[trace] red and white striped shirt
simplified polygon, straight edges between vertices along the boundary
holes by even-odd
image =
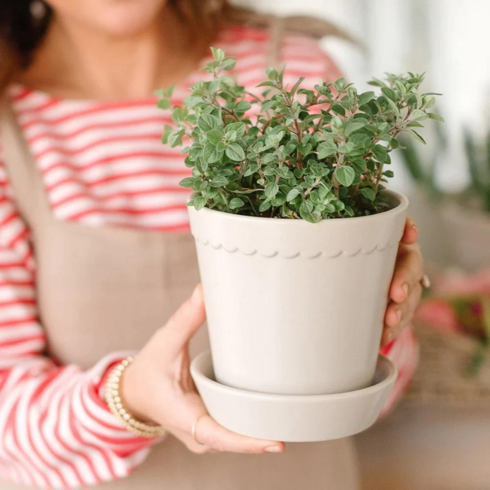
[[[87,372],[74,365],[59,366],[43,355],[46,345],[45,333],[38,319],[35,285],[36,270],[29,230],[19,214],[0,155],[0,477],[36,487],[65,488],[91,484],[126,476],[144,460],[152,442],[130,435],[108,410],[98,393],[100,380],[121,353],[108,356]],[[189,227],[186,203],[189,190],[178,187],[178,182],[189,174],[179,150],[161,146],[160,137],[164,123],[170,123],[170,115],[156,108],[154,99],[113,102],[63,100],[15,85],[11,90],[13,107],[41,173],[53,212],[57,219],[75,221],[90,226],[123,226],[168,231],[181,230]],[[236,56],[238,81],[252,90],[262,80],[267,61],[268,36],[263,30],[240,27],[226,31],[218,44],[230,55]],[[332,80],[341,76],[334,64],[320,49],[316,41],[300,36],[286,36],[282,49],[282,57],[287,66],[286,82],[294,82],[298,76],[306,76],[304,86],[313,86],[319,79]],[[400,376],[389,406],[398,398],[410,379],[416,366],[416,342],[408,330],[385,350],[399,367]],[[187,94],[186,87],[206,75],[197,72],[184,84],[175,90],[174,103],[180,103]]]

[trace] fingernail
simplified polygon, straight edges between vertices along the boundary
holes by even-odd
[[[402,290],[404,291],[404,296],[405,294],[404,299],[406,299],[408,297],[409,287],[408,283],[404,283],[402,286]]]
[[[418,236],[419,232],[417,227],[414,223],[412,226],[412,228]]]
[[[191,297],[191,302],[196,305],[200,304],[202,295],[202,286],[199,284],[194,290]]]
[[[278,453],[282,452],[282,448],[279,446],[275,445],[273,446],[269,446],[264,449],[265,452],[272,453]]]

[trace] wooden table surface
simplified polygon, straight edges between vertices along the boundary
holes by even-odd
[[[451,408],[438,405],[430,405],[404,401],[394,412],[367,431],[355,437],[359,451],[363,490],[490,490],[490,406],[486,409]]]

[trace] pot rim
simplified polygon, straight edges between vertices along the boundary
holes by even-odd
[[[385,190],[384,192],[398,200],[399,204],[391,209],[383,212],[368,216],[362,216],[345,218],[331,219],[324,219],[316,223],[309,223],[302,219],[284,219],[260,217],[234,214],[211,209],[204,207],[198,211],[193,207],[189,207],[189,212],[198,213],[202,213],[210,215],[220,215],[229,219],[245,222],[257,222],[264,223],[268,221],[275,224],[273,226],[289,226],[292,224],[306,223],[309,225],[317,225],[321,223],[340,223],[345,222],[352,223],[355,221],[363,220],[363,222],[370,220],[372,221],[382,219],[386,217],[404,212],[408,207],[409,201],[407,197],[402,193],[390,190]]]

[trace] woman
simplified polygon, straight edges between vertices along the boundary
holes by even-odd
[[[226,18],[233,13],[223,2],[196,0],[4,0],[0,9],[2,87],[5,101],[1,136],[0,225],[0,485],[3,490],[17,489],[19,485],[60,488],[100,484],[107,489],[288,489],[357,489],[355,459],[350,440],[287,447],[282,442],[257,440],[234,434],[217,425],[207,414],[189,376],[189,342],[206,318],[200,286],[184,301],[198,282],[193,241],[188,232],[187,193],[176,184],[187,172],[179,153],[160,146],[159,135],[169,116],[155,108],[155,99],[149,95],[156,88],[176,83],[175,102],[185,97],[185,87],[203,75],[195,69],[201,65],[210,45],[219,46],[238,58],[239,81],[253,90],[267,63],[272,40],[266,30],[228,24]],[[409,329],[398,335],[410,320],[420,296],[422,267],[415,226],[407,221],[391,290],[383,340],[385,351],[402,367],[396,393],[404,388],[415,365],[415,344]],[[288,76],[307,75],[306,84],[339,77],[337,69],[312,38],[286,35],[280,44],[281,60],[288,63]],[[127,367],[120,388],[126,410],[142,427],[163,426],[172,436],[165,440],[138,436],[109,411],[104,396],[106,378],[129,352],[139,351],[133,363]],[[194,348],[204,349],[204,336],[200,331]]]

